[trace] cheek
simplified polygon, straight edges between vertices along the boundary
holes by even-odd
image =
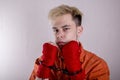
[[[57,39],[57,35],[55,34],[54,33],[54,38]]]
[[[57,38],[55,33],[53,33],[54,40],[55,39]]]
[[[66,35],[66,38],[69,40],[76,40],[77,38],[77,33],[76,32],[72,32],[72,31]]]

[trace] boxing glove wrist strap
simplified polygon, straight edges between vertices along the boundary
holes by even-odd
[[[57,68],[54,66],[48,66],[42,63],[42,61],[39,61],[39,64],[42,64],[44,66],[56,71],[61,71],[61,72],[70,76],[73,76],[78,74],[82,72],[82,69],[79,70],[74,72],[70,72],[66,69],[63,69]]]
[[[79,70],[74,72],[70,72],[66,69],[64,69],[61,71],[65,74],[70,75],[68,76],[73,76],[78,74],[82,72],[82,69]]]
[[[39,65],[42,65],[51,69],[52,69],[52,66],[48,66],[43,63],[43,61],[39,61]]]

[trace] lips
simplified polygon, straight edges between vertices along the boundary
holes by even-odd
[[[66,42],[58,42],[56,43],[60,46],[65,45]]]

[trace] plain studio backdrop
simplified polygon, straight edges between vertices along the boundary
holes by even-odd
[[[82,25],[84,29],[82,36],[80,37],[80,41],[81,41],[84,48],[94,53],[104,59],[108,64],[110,70],[110,74],[111,80],[119,80],[120,78],[120,61],[119,63],[120,57],[120,33],[119,35],[120,29],[120,0],[0,0],[0,80],[28,80],[33,68],[35,59],[41,55],[42,48],[42,44],[45,42],[50,41],[54,41],[54,38],[51,27],[49,24],[48,17],[48,13],[50,9],[59,5],[64,4],[65,4],[78,7],[83,13],[83,20]]]

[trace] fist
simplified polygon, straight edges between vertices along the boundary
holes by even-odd
[[[39,65],[37,73],[37,77],[42,78],[49,78],[51,73],[50,70],[50,68],[49,67],[54,65],[55,61],[57,57],[57,52],[58,50],[55,44],[51,43],[44,43],[43,45],[43,49],[42,54],[43,52],[42,59],[42,63]]]

